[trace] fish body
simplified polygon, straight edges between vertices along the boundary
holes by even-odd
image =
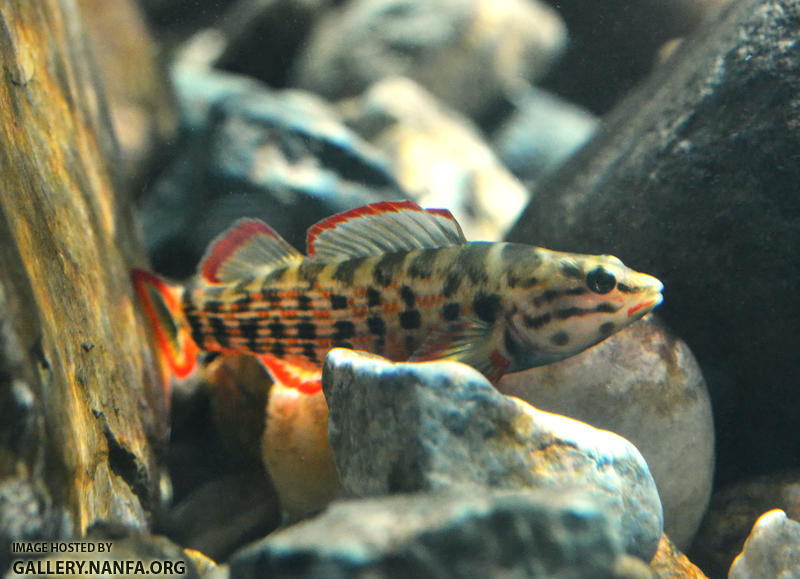
[[[631,270],[615,257],[573,254],[513,243],[467,242],[452,214],[445,210],[425,210],[409,201],[376,203],[331,217],[309,229],[308,256],[302,256],[262,221],[242,220],[210,246],[197,275],[185,287],[169,286],[146,272],[134,271],[134,282],[156,330],[157,338],[177,376],[189,374],[197,350],[257,355],[277,380],[310,394],[319,390],[319,369],[326,352],[337,346],[373,352],[395,361],[445,359],[465,361],[496,382],[504,373],[546,364],[574,355],[640,318],[661,302],[661,284],[656,278]]]

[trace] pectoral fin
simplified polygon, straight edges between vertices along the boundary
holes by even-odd
[[[509,364],[508,360],[499,353],[495,346],[493,338],[494,326],[478,320],[461,320],[442,324],[433,329],[408,361],[420,361],[443,360],[458,361],[472,366],[486,376],[491,382],[496,383],[503,375]]]

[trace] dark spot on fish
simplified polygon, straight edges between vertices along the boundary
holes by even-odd
[[[557,346],[564,346],[569,343],[570,337],[568,333],[564,331],[559,331],[550,337],[550,342]]]
[[[341,348],[354,349],[354,347],[352,343],[348,341],[334,341],[332,345],[334,347]]]
[[[458,270],[453,270],[446,276],[442,291],[443,295],[447,298],[452,297],[453,295],[459,288],[463,278],[463,273]]]
[[[223,319],[216,316],[209,316],[208,320],[211,327],[213,337],[220,346],[224,348],[227,348],[229,344],[229,337],[227,328]]]
[[[564,291],[564,295],[571,295],[573,296],[578,295],[582,295],[588,292],[587,288],[581,287],[576,287]]]
[[[633,288],[623,283],[617,283],[617,289],[622,293],[634,293],[635,291]]]
[[[401,269],[407,253],[399,252],[388,253],[379,260],[375,265],[372,273],[374,282],[379,286],[388,287]]]
[[[601,324],[599,328],[599,332],[601,335],[608,336],[614,333],[615,329],[615,324],[612,322],[606,322]]]
[[[486,242],[474,242],[465,246],[462,250],[458,252],[455,262],[455,269],[463,271],[471,282],[476,285],[488,282],[488,274],[486,270],[486,263],[489,252],[493,244]]]
[[[510,243],[504,243],[500,253],[501,267],[501,271],[506,271],[506,281],[509,287],[513,288],[518,286],[527,289],[536,285],[539,283],[539,279],[531,273],[541,265],[541,259],[537,249],[525,245]]]
[[[316,283],[319,274],[325,266],[324,262],[308,259],[307,259],[302,262],[298,268],[298,278],[312,285],[315,281]]]
[[[331,307],[332,310],[337,310],[346,309],[348,306],[348,301],[346,296],[335,294],[330,295]]]
[[[275,341],[270,345],[269,352],[275,356],[280,358],[285,355],[285,345],[279,341]]]
[[[224,307],[224,302],[215,300],[207,300],[204,305],[204,310],[209,313],[221,313]]]
[[[263,290],[264,300],[269,302],[272,307],[276,308],[280,306],[282,299],[278,290],[274,288],[268,288]]]
[[[309,322],[301,322],[296,325],[297,333],[297,338],[303,339],[312,340],[316,338],[316,328],[314,324]]]
[[[531,316],[527,314],[523,314],[523,323],[527,328],[536,329],[540,328],[550,322],[551,318],[551,313],[545,313],[538,316]]]
[[[313,343],[308,342],[304,343],[301,343],[300,346],[302,349],[303,355],[311,361],[316,363],[318,361],[317,356],[316,349],[316,345]]]
[[[562,274],[567,277],[574,278],[583,279],[583,274],[582,269],[574,263],[567,261],[562,261],[559,266],[559,268]]]
[[[252,297],[249,292],[245,292],[240,297],[231,302],[231,309],[234,309],[238,311],[243,311],[249,309],[251,305],[252,301]]]
[[[247,345],[250,350],[254,350],[256,349],[255,345],[258,338],[258,318],[251,317],[249,318],[243,318],[239,320],[239,327],[242,337],[246,339],[248,343]]]
[[[550,289],[535,297],[533,301],[535,306],[539,306],[545,303],[549,303],[556,299],[560,295],[560,291]]]
[[[285,330],[286,328],[284,324],[276,320],[267,325],[267,328],[270,332],[272,338],[277,339],[281,339],[285,337]]]
[[[335,332],[333,336],[334,341],[350,339],[355,335],[355,327],[353,322],[347,321],[338,321],[334,323],[334,328]]]
[[[433,274],[433,270],[438,252],[438,249],[424,249],[418,251],[408,265],[407,270],[408,275],[412,278],[418,278],[427,279],[431,278]]]
[[[384,321],[382,318],[375,316],[369,317],[366,321],[368,329],[371,333],[377,335],[381,335],[385,334],[386,330],[386,326]]]
[[[599,313],[616,313],[621,307],[613,303],[605,302],[596,306],[595,311]]]
[[[87,353],[91,351],[95,346],[93,343],[89,342],[81,342],[81,348]]]
[[[365,258],[356,258],[343,261],[338,264],[334,270],[331,278],[346,285],[352,285],[356,271],[363,263]]]
[[[298,310],[308,310],[312,309],[312,299],[308,296],[302,294],[298,296]]]
[[[500,296],[496,294],[492,294],[478,293],[475,297],[473,303],[473,310],[476,316],[481,320],[488,323],[494,323],[497,317],[501,303]]]
[[[520,353],[519,345],[517,343],[508,327],[505,327],[503,335],[503,340],[506,352],[513,358],[516,358]]]
[[[460,315],[460,303],[447,303],[443,305],[441,310],[442,316],[445,320],[450,321],[456,320]]]
[[[414,293],[409,286],[403,285],[400,290],[400,295],[402,300],[409,309],[415,306],[416,297]]]
[[[381,293],[377,290],[373,288],[369,288],[366,290],[367,306],[370,307],[375,307],[381,305],[382,300],[381,297]]]
[[[403,329],[409,330],[418,329],[421,325],[421,316],[419,310],[409,310],[400,313],[399,316],[400,324]]]
[[[186,320],[189,324],[192,338],[198,345],[202,346],[204,343],[202,328],[202,324],[199,316],[193,312],[192,313],[184,312]]]

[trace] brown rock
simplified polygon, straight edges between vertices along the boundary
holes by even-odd
[[[159,503],[156,443],[163,442],[166,431],[167,396],[154,361],[143,319],[138,315],[129,278],[130,265],[144,259],[133,227],[130,202],[117,193],[114,168],[117,162],[103,92],[98,88],[76,3],[63,1],[21,2],[2,0],[0,4],[0,55],[4,71],[0,85],[0,325],[0,407],[8,418],[0,423],[0,492],[15,499],[0,502],[0,544],[12,537],[47,537],[84,533],[88,526],[101,519],[146,527],[149,511]]]
[[[662,534],[657,551],[650,563],[650,567],[654,573],[654,576],[659,579],[706,579],[706,575],[685,556],[672,542],[666,534]]]

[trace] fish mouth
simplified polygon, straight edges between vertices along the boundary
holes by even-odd
[[[660,281],[656,280],[656,283],[646,291],[643,300],[628,309],[627,313],[629,318],[636,317],[640,318],[659,305],[663,302],[663,296],[661,292],[663,289],[663,285]]]

